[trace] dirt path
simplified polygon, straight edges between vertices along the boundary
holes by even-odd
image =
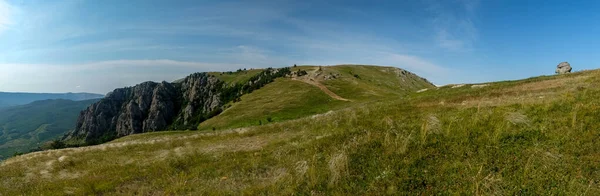
[[[302,80],[298,80],[315,86],[322,90],[325,93],[331,97],[338,100],[345,101],[351,101],[349,100],[344,98],[338,95],[331,91],[325,86],[318,82],[314,81]],[[293,79],[296,80],[298,79]]]
[[[304,82],[308,84],[310,84],[317,87],[322,91],[328,95],[332,98],[337,100],[346,101],[351,101],[338,95],[331,91],[325,86],[319,82],[314,79],[316,79],[316,75],[317,69],[312,70],[314,71],[310,71],[308,75],[296,78],[292,78],[292,80],[296,80]]]

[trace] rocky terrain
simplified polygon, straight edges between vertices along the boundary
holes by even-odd
[[[65,135],[63,140],[73,143],[95,144],[104,142],[115,138],[138,133],[166,130],[168,128],[175,130],[195,129],[199,123],[221,112],[224,104],[237,98],[243,94],[248,93],[271,82],[276,78],[286,76],[290,72],[289,68],[275,69],[269,68],[249,79],[248,83],[231,85],[207,73],[195,73],[179,81],[173,83],[163,82],[159,83],[153,82],[145,82],[135,86],[117,89],[110,93],[103,99],[89,107],[80,113],[75,130]]]

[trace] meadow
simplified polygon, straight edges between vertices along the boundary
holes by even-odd
[[[338,102],[345,107],[320,108],[304,113],[295,119],[286,119],[287,112],[272,114],[274,122],[262,124],[244,124],[243,118],[251,122],[264,119],[264,113],[256,112],[257,117],[231,118],[231,124],[225,122],[227,118],[203,124],[210,128],[200,131],[181,131],[161,132],[133,135],[95,146],[36,152],[12,158],[0,163],[0,195],[48,195],[117,194],[170,195],[193,194],[220,195],[229,194],[368,195],[398,194],[451,195],[457,194],[480,195],[600,195],[600,132],[600,104],[599,71],[593,70],[564,75],[535,77],[523,80],[497,82],[482,84],[450,85],[426,90],[413,89],[399,98],[394,96],[383,96],[372,101],[361,101],[361,96],[352,97],[335,88],[335,84],[323,83],[333,91],[354,101]],[[249,94],[241,101],[258,99]],[[317,88],[301,87],[310,93]],[[317,99],[333,101],[324,95]],[[240,109],[250,107],[238,102]],[[303,83],[288,83],[285,85],[303,85]]]

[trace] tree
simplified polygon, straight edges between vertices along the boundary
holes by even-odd
[[[295,65],[294,63],[293,67],[297,67],[296,63]]]

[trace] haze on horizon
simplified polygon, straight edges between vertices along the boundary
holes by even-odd
[[[404,68],[428,79],[438,85],[453,83],[469,83],[524,78],[538,75],[553,74],[555,66],[562,61],[568,61],[577,70],[598,68],[598,40],[594,37],[600,33],[600,27],[596,22],[600,17],[598,1],[489,1],[467,0],[379,1],[375,3],[369,1],[189,1],[109,0],[103,1],[81,0],[46,1],[38,0],[0,0],[0,91],[15,92],[88,92],[105,94],[115,88],[134,85],[144,81],[172,81],[195,72],[235,70],[241,68],[281,67],[296,64],[331,65],[338,64],[372,64]]]

